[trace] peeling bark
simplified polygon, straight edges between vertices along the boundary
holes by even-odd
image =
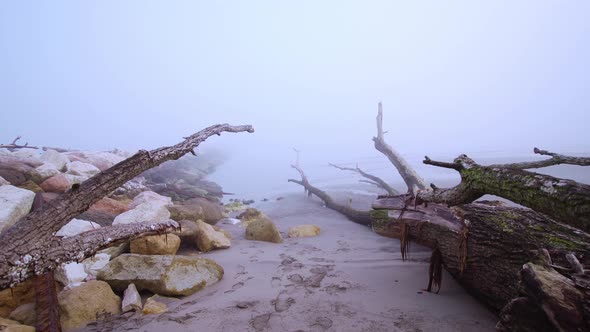
[[[109,245],[119,240],[124,240],[121,236],[145,233],[168,231],[175,229],[175,225],[169,224],[147,225],[148,229],[139,226],[124,228],[104,228],[92,233],[84,233],[84,237],[75,237],[62,240],[52,235],[72,219],[88,209],[93,204],[142,172],[169,160],[175,160],[188,153],[192,153],[193,149],[212,135],[219,135],[223,132],[254,132],[253,126],[233,126],[223,124],[208,127],[188,137],[178,144],[149,151],[141,150],[136,154],[74,187],[50,202],[41,210],[30,213],[0,235],[0,289],[13,285],[35,274],[41,274],[54,268],[58,264],[74,260],[79,261],[93,254],[98,248]]]

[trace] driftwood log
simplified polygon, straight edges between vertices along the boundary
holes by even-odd
[[[60,264],[71,261],[80,261],[103,248],[134,237],[171,231],[178,228],[178,224],[172,221],[166,223],[119,225],[92,230],[70,238],[60,238],[53,235],[73,218],[85,211],[93,204],[142,172],[169,160],[175,160],[188,153],[194,153],[193,149],[212,135],[219,135],[223,132],[254,132],[252,126],[233,126],[223,124],[208,127],[188,137],[178,144],[149,151],[141,150],[136,154],[72,188],[47,204],[43,209],[31,212],[0,235],[0,289],[14,285],[34,275],[39,275],[51,270]]]
[[[571,157],[536,149],[535,153],[552,157],[547,160],[500,165],[480,166],[463,154],[452,163],[434,161],[426,157],[424,163],[454,169],[460,172],[462,182],[454,188],[440,189],[433,185],[429,189],[399,154],[389,152],[382,133],[382,109],[380,104],[377,120],[379,137],[374,138],[376,148],[388,156],[408,186],[409,195],[387,196],[379,197],[373,204],[371,226],[375,232],[387,236],[399,238],[403,258],[410,240],[431,247],[433,251],[429,276],[428,290],[440,283],[440,265],[444,267],[467,291],[500,315],[497,329],[503,331],[590,331],[590,277],[583,267],[590,264],[590,186],[572,181],[530,172],[525,170],[560,164],[590,165],[590,158]],[[509,207],[500,202],[473,202],[485,194],[491,194],[503,197],[528,208]],[[308,181],[300,181],[307,191],[315,193]]]

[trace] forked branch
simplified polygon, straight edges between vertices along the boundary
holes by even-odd
[[[359,168],[357,163],[356,168],[352,168],[339,166],[331,163],[329,165],[338,169],[342,170],[351,171],[357,173],[371,181],[362,181],[367,182],[372,184],[386,191],[390,195],[398,195],[399,193],[385,181],[379,177],[368,173]]]

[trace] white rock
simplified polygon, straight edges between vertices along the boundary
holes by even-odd
[[[87,274],[84,269],[84,264],[74,262],[70,262],[72,263],[61,264],[55,271],[54,275],[56,280],[63,284],[68,289],[78,286],[87,278]]]
[[[142,303],[140,295],[137,290],[136,286],[132,282],[127,288],[124,293],[122,304],[122,312],[135,311],[142,311]]]
[[[51,177],[59,173],[61,173],[60,172],[57,167],[53,164],[48,162],[46,162],[39,166],[33,171],[33,180],[38,183],[42,182],[46,179]]]
[[[69,174],[88,177],[88,178],[100,173],[100,169],[99,169],[95,166],[91,164],[78,161],[73,161],[75,162],[71,162],[66,165],[67,171],[68,175]]]
[[[102,227],[99,224],[89,221],[77,219],[72,219],[69,223],[65,225],[57,232],[56,232],[55,236],[68,237],[74,236],[83,232],[84,232]]]
[[[0,186],[3,185],[10,185],[10,182],[6,181],[5,179],[0,176]]]
[[[54,150],[47,150],[41,155],[40,159],[44,162],[53,164],[60,171],[64,169],[65,165],[69,162],[69,158],[66,156]]]
[[[38,161],[40,157],[39,152],[39,150],[35,149],[16,149],[18,150],[12,152],[12,155],[18,157],[28,159],[34,159]]]
[[[125,159],[125,158],[112,153],[106,152],[100,152],[90,153],[86,152],[85,157],[86,161],[91,164],[103,171],[109,168]]]
[[[87,259],[82,262],[85,271],[88,275],[96,277],[99,270],[100,270],[109,263],[111,256],[105,253],[98,253],[93,256]]]
[[[34,192],[16,187],[11,185],[2,185],[0,188],[0,233],[12,225],[18,220],[29,213],[35,196]]]
[[[167,208],[163,205],[155,205],[148,203],[144,203],[139,205],[133,209],[123,213],[117,216],[113,221],[113,225],[123,224],[138,223],[157,223],[164,222],[170,219],[170,214]]]
[[[70,174],[64,174],[66,178],[67,178],[71,185],[78,183],[78,184],[83,182],[90,178],[87,176],[76,175]]]
[[[140,204],[147,203],[155,205],[171,206],[173,205],[172,200],[170,197],[163,196],[156,193],[152,191],[144,191],[134,197],[133,201],[129,204],[129,208],[132,209],[140,205]]]

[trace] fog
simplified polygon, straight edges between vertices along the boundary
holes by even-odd
[[[449,160],[461,152],[479,158],[531,157],[533,146],[573,154],[590,152],[589,110],[590,56],[590,1],[488,1],[402,2],[402,1],[138,1],[5,1],[0,4],[0,142],[7,143],[19,134],[31,144],[95,150],[155,148],[176,143],[188,135],[215,123],[253,124],[256,133],[227,134],[209,139],[201,148],[224,151],[229,158],[213,177],[227,190],[243,194],[273,192],[290,188],[285,179],[298,176],[288,165],[295,159],[294,147],[301,150],[301,164],[318,185],[349,178],[348,174],[325,166],[330,162],[361,166],[396,182],[395,173],[385,158],[372,148],[378,101],[384,102],[386,139],[428,178],[428,168],[419,163],[424,154]]]

